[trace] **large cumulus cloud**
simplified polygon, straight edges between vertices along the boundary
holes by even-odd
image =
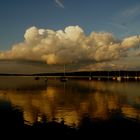
[[[123,57],[127,57],[128,55],[129,50],[139,48],[140,42],[140,36],[134,36],[125,38],[121,40],[119,40],[113,36],[113,34],[106,32],[93,32],[89,35],[85,35],[84,31],[81,27],[77,26],[71,26],[67,27],[63,30],[53,31],[55,30],[45,29],[38,29],[38,28],[34,26],[28,29],[27,29],[24,35],[25,40],[22,42],[13,46],[10,50],[2,52],[0,52],[0,59],[20,60],[43,61],[47,63],[48,64],[58,64],[88,62],[103,62],[108,61],[115,60],[119,59]]]

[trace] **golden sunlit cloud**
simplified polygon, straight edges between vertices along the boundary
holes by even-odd
[[[84,31],[81,27],[77,26],[69,26],[67,27],[63,30],[58,30],[56,31],[48,29],[37,29],[39,28],[33,26],[27,29],[24,35],[25,40],[22,42],[13,46],[11,50],[0,52],[0,59],[2,60],[6,59],[13,60],[19,60],[40,61],[45,62],[48,64],[58,64],[73,63],[90,62],[94,63],[99,62],[104,62],[121,59],[121,58],[126,57],[127,57],[130,50],[139,48],[140,42],[140,36],[133,36],[125,38],[121,40],[116,39],[113,34],[106,32],[93,32],[89,35],[85,35]]]

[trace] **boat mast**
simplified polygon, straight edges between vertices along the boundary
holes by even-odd
[[[65,75],[65,71],[66,67],[65,69],[65,63],[64,66],[64,77]]]

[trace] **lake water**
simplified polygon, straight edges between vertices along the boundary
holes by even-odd
[[[66,82],[62,82],[58,79],[50,79],[49,78],[47,82],[43,77],[37,80],[33,77],[0,77],[0,114],[2,114],[0,121],[3,125],[0,125],[10,127],[15,121],[16,125],[20,124],[24,125],[31,126],[36,123],[40,123],[45,121],[50,122],[54,121],[60,123],[63,121],[64,124],[71,127],[76,128],[80,127],[83,122],[83,118],[88,118],[90,121],[87,122],[95,122],[101,124],[99,125],[110,123],[110,120],[121,120],[119,119],[129,120],[138,124],[140,119],[140,82],[122,82],[100,81],[78,80],[73,80],[71,79]],[[20,113],[13,116],[8,112],[18,111]],[[108,127],[114,127],[115,123],[113,123]]]

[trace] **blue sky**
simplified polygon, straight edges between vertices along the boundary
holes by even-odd
[[[36,26],[39,28],[47,28],[55,30],[59,29],[63,29],[67,26],[72,25],[78,25],[83,28],[87,35],[88,34],[93,31],[103,31],[110,32],[114,34],[119,38],[136,34],[140,34],[140,27],[139,29],[140,21],[140,0],[23,0],[25,1],[17,0],[0,0],[0,50],[5,50],[10,49],[12,45],[24,40],[24,33],[26,29],[32,26]]]
[[[0,72],[4,72],[7,70],[21,73],[20,69],[24,73],[26,70],[30,72],[36,71],[43,72],[49,67],[45,64],[56,64],[58,65],[66,63],[73,65],[73,70],[88,70],[119,69],[140,69],[139,61],[140,61],[140,0],[0,0]],[[36,63],[32,63],[32,61],[41,61],[41,66]],[[41,34],[39,29],[43,29]],[[26,69],[25,65],[30,69]],[[50,29],[49,32],[45,29]],[[52,71],[52,66],[49,70]],[[94,35],[90,33],[95,32]],[[14,63],[10,60],[16,61]]]

